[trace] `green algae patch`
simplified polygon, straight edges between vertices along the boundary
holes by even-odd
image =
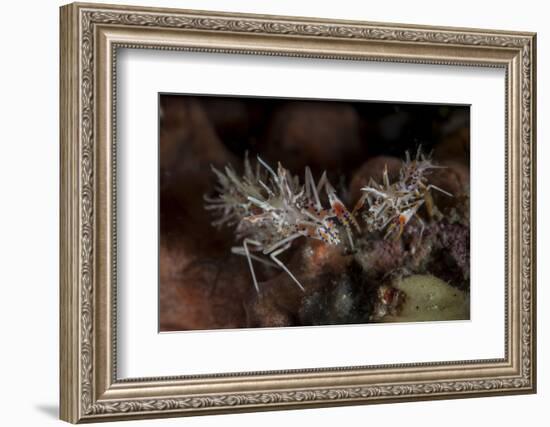
[[[413,275],[408,277],[395,280],[392,286],[404,294],[403,301],[398,311],[395,315],[390,315],[383,317],[382,322],[407,322],[430,321],[465,320],[469,320],[470,316],[469,305],[469,294],[466,293],[431,275]]]

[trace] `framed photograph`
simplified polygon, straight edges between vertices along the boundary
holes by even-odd
[[[536,333],[535,33],[436,27],[74,3],[61,8],[61,241],[60,325],[61,418],[72,423],[297,408],[528,393],[536,391]]]

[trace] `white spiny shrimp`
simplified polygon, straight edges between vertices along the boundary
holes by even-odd
[[[421,224],[420,236],[422,236],[425,226],[424,222],[418,214],[418,210],[427,202],[431,201],[430,190],[436,190],[448,196],[453,197],[450,193],[428,182],[427,176],[431,170],[443,167],[434,165],[428,156],[423,155],[419,147],[415,158],[411,160],[408,150],[406,154],[406,158],[400,170],[399,178],[395,183],[390,183],[386,166],[384,170],[381,185],[372,179],[361,190],[363,194],[353,211],[354,216],[360,211],[369,231],[385,231],[385,239],[397,231],[396,238],[400,237],[405,227],[413,217]]]
[[[206,209],[214,212],[217,218],[212,225],[220,226],[224,225],[235,226],[236,236],[243,244],[232,248],[232,252],[247,258],[254,286],[259,293],[259,287],[252,260],[284,270],[300,289],[304,290],[302,284],[278,257],[291,246],[294,241],[302,237],[319,240],[329,245],[338,245],[341,241],[337,224],[341,224],[346,231],[350,245],[353,249],[352,225],[359,232],[359,227],[355,219],[339,199],[324,173],[316,185],[310,169],[306,166],[304,185],[301,185],[297,176],[293,176],[279,163],[276,172],[259,157],[254,171],[247,156],[244,157],[244,176],[239,178],[231,166],[227,166],[223,172],[212,168],[218,180],[217,197],[205,197]],[[330,207],[324,208],[319,197],[323,189],[327,193]]]

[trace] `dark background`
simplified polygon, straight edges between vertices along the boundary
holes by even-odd
[[[469,106],[394,103],[203,96],[159,94],[160,212],[160,330],[212,329],[258,326],[251,317],[250,306],[256,298],[245,259],[228,254],[235,243],[231,229],[218,230],[209,225],[212,219],[204,209],[203,195],[211,192],[215,182],[209,165],[222,168],[230,162],[238,171],[242,170],[242,160],[247,150],[252,159],[258,154],[273,166],[279,161],[289,170],[303,179],[304,166],[310,166],[317,180],[324,169],[346,204],[352,207],[359,195],[359,189],[371,176],[379,181],[385,164],[394,177],[407,149],[414,154],[420,143],[424,153],[432,152],[434,160],[449,167],[452,174],[439,177],[446,189],[457,192],[469,186]]]

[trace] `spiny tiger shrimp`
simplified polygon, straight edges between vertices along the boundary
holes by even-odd
[[[450,193],[428,182],[427,174],[433,169],[444,168],[434,164],[429,157],[422,154],[420,145],[415,158],[411,160],[408,150],[405,154],[406,158],[399,172],[399,178],[395,183],[390,183],[386,166],[384,170],[381,185],[371,178],[368,185],[361,189],[363,194],[352,211],[355,216],[366,204],[367,208],[362,215],[369,231],[381,231],[386,230],[385,239],[397,231],[396,238],[400,237],[405,227],[414,216],[421,226],[420,236],[422,236],[425,227],[425,223],[418,214],[418,210],[425,204],[428,208],[430,215],[432,204],[430,190],[436,190],[448,196],[453,197]]]
[[[252,260],[284,270],[303,292],[304,288],[296,277],[278,257],[282,253],[290,248],[293,242],[302,237],[319,240],[328,245],[339,245],[341,241],[338,225],[341,225],[346,232],[350,247],[353,249],[353,230],[359,232],[360,228],[356,220],[337,196],[335,190],[328,180],[325,172],[316,184],[309,166],[305,168],[304,185],[301,185],[298,176],[293,176],[279,163],[276,172],[258,156],[255,169],[253,170],[247,155],[244,164],[244,175],[240,178],[231,166],[226,166],[223,172],[211,167],[218,180],[216,197],[205,196],[206,209],[214,212],[217,218],[212,224],[219,226],[223,225],[234,226],[237,239],[242,241],[242,245],[233,247],[231,253],[246,256],[256,291],[260,291]],[[320,194],[324,189],[331,207],[327,208],[322,206]]]

